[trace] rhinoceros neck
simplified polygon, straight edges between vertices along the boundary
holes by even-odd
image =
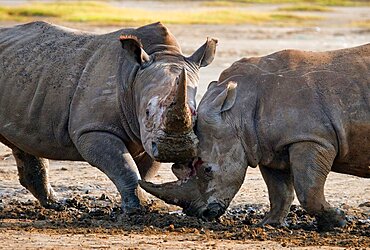
[[[256,167],[259,163],[261,158],[260,149],[258,138],[256,131],[256,126],[254,118],[254,112],[245,112],[245,110],[233,110],[224,112],[225,121],[228,123],[231,128],[233,133],[243,148],[248,165],[252,167]]]
[[[258,119],[260,107],[258,100],[258,92],[254,85],[243,83],[244,80],[242,75],[237,75],[235,74],[229,77],[225,76],[228,81],[233,81],[238,83],[238,96],[232,109],[225,112],[225,119],[233,129],[235,134],[240,141],[244,149],[249,166],[256,167],[260,162],[262,158],[261,151],[261,139],[258,133]]]
[[[120,82],[117,86],[118,92],[119,94],[117,95],[120,108],[121,112],[120,113],[121,123],[125,130],[127,134],[133,142],[140,143],[140,128],[138,120],[138,117],[136,113],[136,105],[134,89],[134,84],[136,75],[138,71],[139,67],[138,65],[132,67],[130,74],[124,74],[125,70],[125,63],[121,63],[120,76]],[[121,59],[124,60],[124,58]]]

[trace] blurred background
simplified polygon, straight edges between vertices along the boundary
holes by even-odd
[[[27,21],[40,18],[52,20],[56,22],[64,22],[85,23],[91,25],[138,25],[159,20],[168,24],[223,24],[227,25],[236,24],[277,25],[313,25],[326,18],[323,13],[334,13],[340,11],[340,7],[357,8],[370,7],[370,2],[366,0],[250,0],[208,1],[170,1],[166,0],[158,1],[84,1],[52,1],[44,0],[40,1],[26,0],[1,0],[0,21]],[[365,17],[358,16],[352,20],[337,20],[337,25],[370,26],[370,20]]]

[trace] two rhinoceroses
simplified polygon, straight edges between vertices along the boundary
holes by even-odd
[[[122,209],[128,213],[140,210],[141,194],[137,184],[140,177],[145,180],[155,172],[159,165],[157,161],[180,162],[174,168],[174,172],[179,169],[190,176],[180,176],[177,182],[158,185],[140,181],[143,188],[170,203],[181,205],[186,213],[210,219],[221,216],[242,184],[248,166],[255,167],[259,165],[269,191],[271,210],[262,223],[281,224],[288,211],[295,191],[301,204],[323,224],[340,225],[344,222],[342,213],[333,208],[325,201],[323,189],[327,174],[330,170],[369,178],[370,152],[370,45],[338,51],[319,53],[284,51],[260,58],[242,59],[223,72],[218,81],[211,83],[199,106],[195,134],[193,128],[195,117],[195,97],[199,68],[206,66],[213,61],[217,41],[211,38],[190,57],[184,57],[175,39],[165,27],[158,23],[135,29],[126,29],[104,35],[95,35],[73,31],[40,22],[0,30],[0,141],[11,148],[16,159],[21,183],[46,207],[56,204],[47,174],[47,161],[43,158],[67,160],[84,160],[103,171],[115,184],[122,197]]]

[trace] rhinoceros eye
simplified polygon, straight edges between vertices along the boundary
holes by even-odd
[[[146,117],[148,118],[150,114],[150,112],[148,108],[147,107],[145,114],[146,112]]]
[[[205,179],[209,180],[212,179],[213,174],[212,171],[212,167],[210,166],[206,166],[208,167],[205,167],[203,171],[204,171],[204,175]]]

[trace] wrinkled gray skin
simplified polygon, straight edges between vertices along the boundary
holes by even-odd
[[[370,44],[358,47],[321,53],[286,50],[263,57],[244,59],[236,62],[222,73],[218,82],[212,82],[199,105],[196,132],[199,139],[199,159],[195,164],[192,176],[184,178],[191,170],[187,167],[175,166],[180,181],[159,185],[144,182],[139,183],[144,189],[168,202],[182,206],[186,213],[208,219],[217,218],[223,214],[243,182],[248,166],[254,167],[259,166],[268,188],[271,210],[260,224],[282,225],[293,200],[295,191],[302,206],[318,219],[319,228],[326,230],[345,224],[343,212],[331,206],[324,198],[324,185],[329,171],[370,178]]]
[[[134,212],[141,208],[141,203],[145,201],[138,189],[138,178],[147,179],[155,173],[159,166],[156,160],[171,161],[194,155],[196,144],[195,136],[192,130],[192,118],[191,111],[195,109],[195,94],[198,82],[199,68],[208,65],[213,59],[217,40],[210,39],[190,57],[183,56],[180,48],[172,34],[160,22],[134,29],[124,29],[108,34],[98,35],[72,30],[42,22],[35,22],[0,30],[0,141],[11,148],[17,163],[20,181],[40,202],[43,206],[52,207],[57,205],[53,190],[48,181],[48,161],[44,158],[60,160],[86,161],[106,174],[114,183],[122,197],[122,207],[125,212]],[[172,145],[173,152],[162,151]],[[170,124],[168,120],[175,121]]]

